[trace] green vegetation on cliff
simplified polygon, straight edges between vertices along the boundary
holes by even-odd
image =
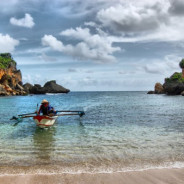
[[[175,72],[170,78],[166,78],[165,81],[168,82],[178,82],[183,83],[184,82],[184,78],[182,77],[182,73]]]
[[[11,63],[16,64],[16,63],[13,59],[10,53],[0,53],[0,69],[7,69]]]

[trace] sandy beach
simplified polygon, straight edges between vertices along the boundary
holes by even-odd
[[[153,170],[137,171],[122,172],[116,173],[96,173],[91,174],[87,173],[75,174],[15,174],[1,175],[0,178],[0,184],[35,184],[33,183],[40,184],[61,184],[59,183],[68,184],[75,184],[73,183],[82,184],[103,184],[101,183],[110,184],[123,184],[121,183],[130,184],[180,184],[184,184],[184,170],[183,168],[181,169],[157,169]]]

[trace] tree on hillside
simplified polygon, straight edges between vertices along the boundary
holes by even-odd
[[[181,66],[182,72],[182,76],[184,79],[184,59],[182,59],[179,64],[180,68]]]

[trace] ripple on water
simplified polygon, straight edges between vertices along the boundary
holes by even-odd
[[[16,167],[28,166],[34,168],[38,165],[56,169],[63,172],[68,170],[77,172],[77,170],[84,171],[115,171],[136,168],[136,169],[156,167],[169,167],[177,165],[179,162],[181,166],[184,161],[184,118],[183,113],[184,109],[183,104],[184,99],[180,98],[151,95],[147,95],[143,92],[90,92],[76,93],[78,92],[65,95],[49,95],[1,98],[0,106],[2,115],[0,121],[0,158],[1,166],[8,166],[12,165]],[[13,115],[35,111],[36,104],[44,98],[48,99],[56,109],[73,109],[84,108],[87,114],[82,118],[76,117],[60,117],[55,125],[48,129],[40,129],[36,127],[32,119],[25,120],[16,126],[8,119]]]

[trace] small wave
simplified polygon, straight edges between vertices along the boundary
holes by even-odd
[[[78,174],[111,174],[116,173],[135,172],[139,172],[151,170],[173,169],[183,169],[184,167],[184,162],[177,162],[173,163],[165,163],[165,165],[155,166],[146,166],[142,167],[138,166],[133,168],[131,167],[115,169],[116,168],[100,168],[102,167],[90,169],[88,168],[79,168],[67,167],[65,168],[57,166],[39,166],[39,168],[30,166],[30,167],[23,168],[19,167],[12,167],[11,169],[11,166],[6,167],[5,166],[3,170],[1,170],[0,176],[11,175],[25,175],[23,174],[30,175],[34,174],[45,175],[65,174],[77,175]]]

